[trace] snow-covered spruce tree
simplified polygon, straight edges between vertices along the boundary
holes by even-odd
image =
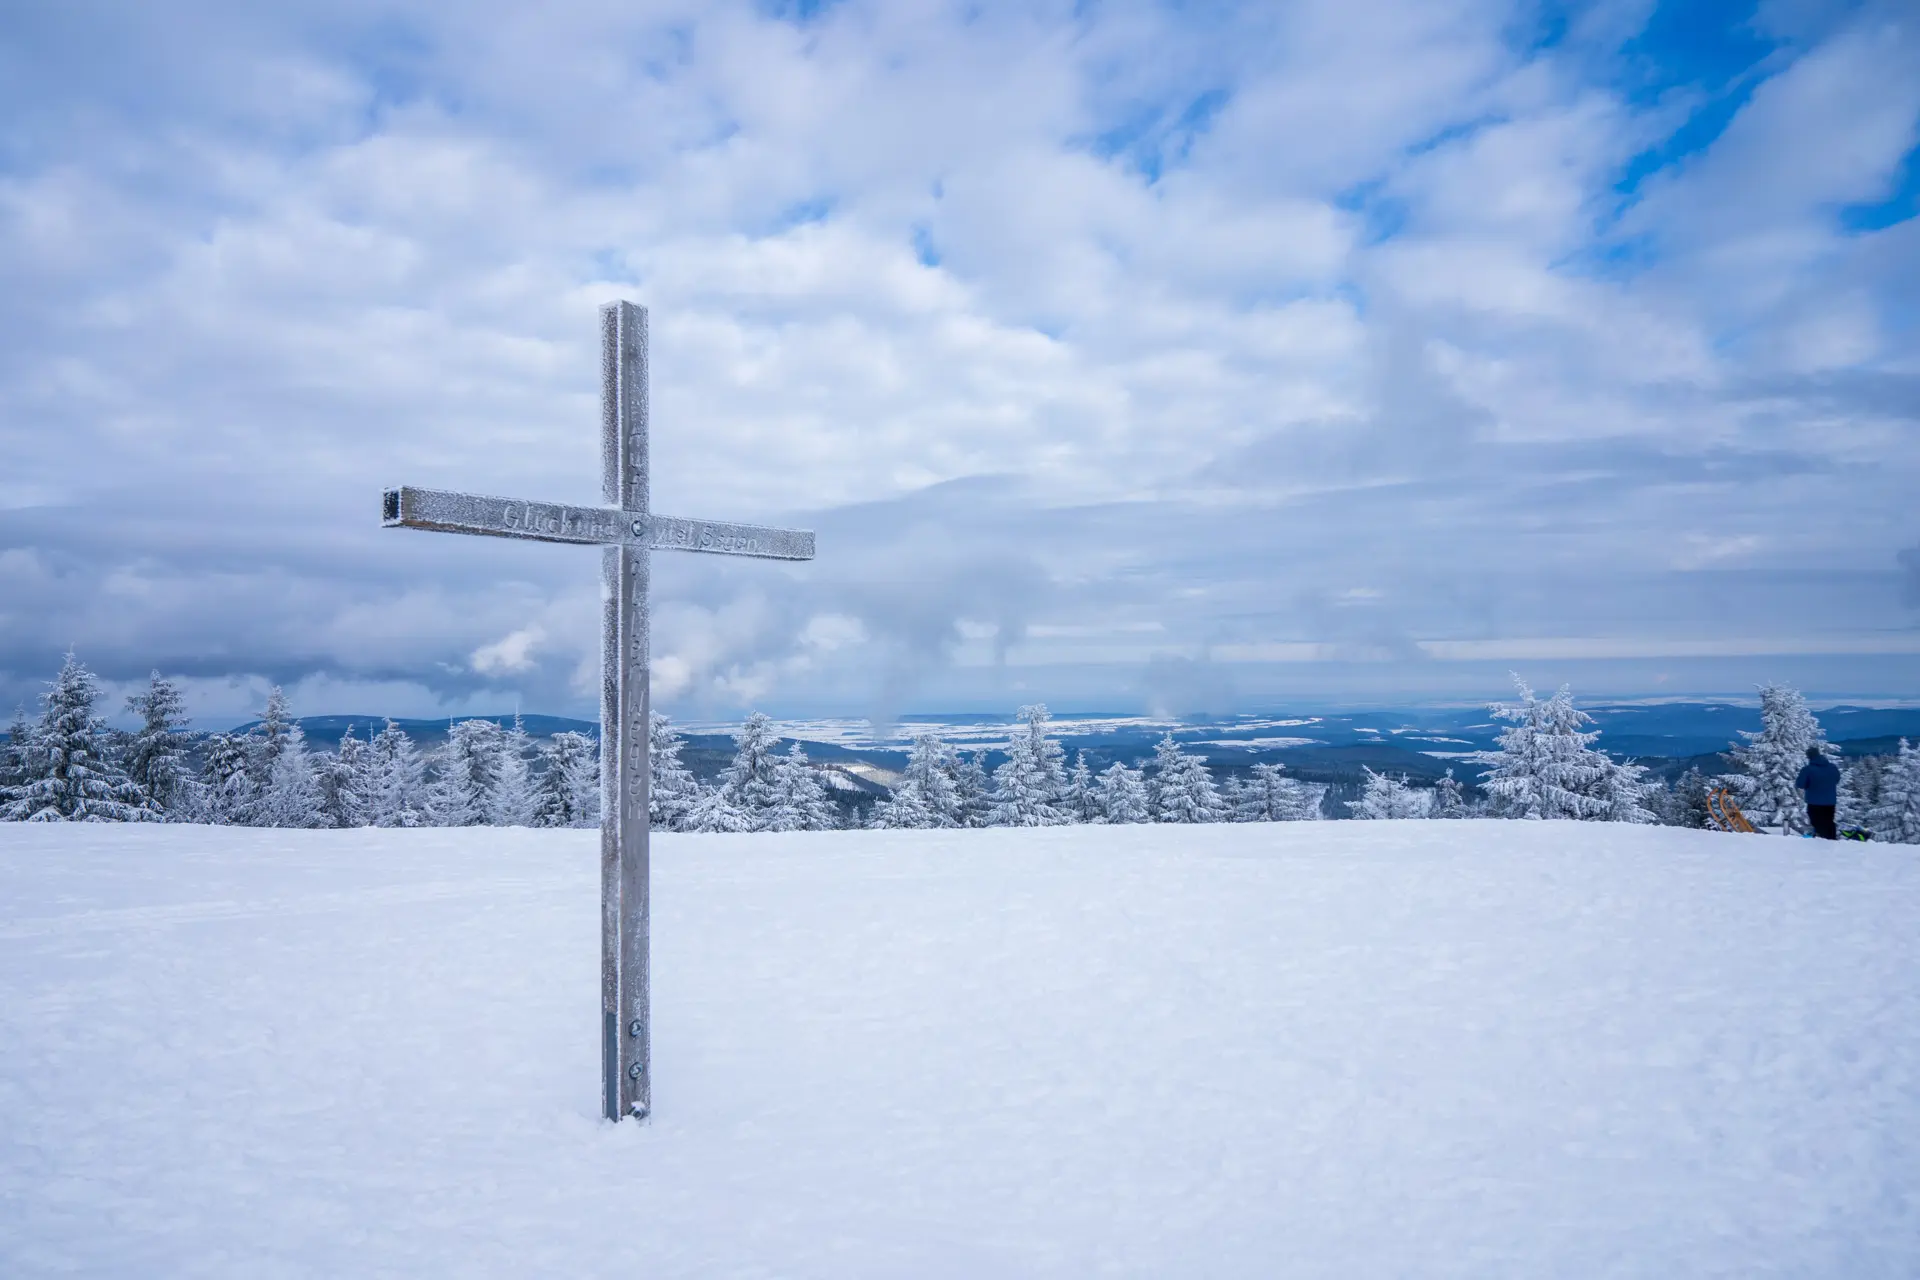
[[[781,802],[780,760],[776,753],[779,738],[770,717],[755,710],[735,735],[735,757],[722,774],[717,787],[697,804],[690,818],[690,829],[709,831],[755,831],[768,829]]]
[[[1781,684],[1768,684],[1760,689],[1762,730],[1740,734],[1748,741],[1729,751],[1739,771],[1731,777],[1735,796],[1747,819],[1757,827],[1778,827],[1783,835],[1798,835],[1810,830],[1802,797],[1793,782],[1807,762],[1806,751],[1809,746],[1827,747],[1823,732],[1798,691]]]
[[[1116,825],[1146,823],[1152,821],[1148,791],[1141,772],[1121,762],[1115,762],[1102,772],[1097,783],[1097,797],[1103,822]]]
[[[984,802],[985,771],[976,761],[970,770],[957,751],[936,735],[919,734],[909,752],[907,775],[909,783],[914,787],[931,826],[942,828],[956,828],[968,825],[969,805],[978,810]],[[975,793],[969,796],[970,785]]]
[[[1666,788],[1655,788],[1648,794],[1647,803],[1659,825],[1708,830],[1712,824],[1707,802],[1713,788],[1705,774],[1696,766],[1690,768]]]
[[[1060,806],[1071,823],[1079,824],[1104,822],[1105,818],[1099,795],[1098,784],[1087,763],[1085,752],[1081,751],[1076,754],[1074,766],[1067,774]]]
[[[1283,776],[1284,765],[1279,763],[1259,763],[1252,766],[1250,776],[1238,781],[1228,798],[1232,821],[1240,822],[1309,820],[1318,818],[1318,793],[1298,782]]]
[[[512,725],[503,730],[500,779],[493,819],[495,825],[512,826],[531,826],[532,799],[530,760],[534,750],[531,737],[525,729],[521,715],[516,712]]]
[[[1247,793],[1251,790],[1250,783],[1237,775],[1229,774],[1217,787],[1227,811],[1226,821],[1235,823],[1263,820],[1255,816],[1242,816],[1250,811],[1251,807]]]
[[[938,825],[933,819],[920,793],[903,777],[902,782],[885,798],[874,804],[867,824],[870,829],[895,830],[932,828]]]
[[[541,750],[542,767],[533,784],[530,825],[546,828],[572,828],[593,826],[598,820],[599,764],[593,739],[576,731],[562,731],[551,736]]]
[[[711,833],[745,832],[755,830],[753,817],[736,806],[721,786],[703,790],[688,816],[686,830],[694,832]]]
[[[1428,817],[1430,798],[1408,785],[1404,777],[1399,779],[1375,772],[1363,765],[1366,776],[1365,786],[1360,799],[1347,802],[1352,818],[1368,820],[1416,819]]]
[[[256,802],[263,798],[269,786],[273,770],[293,724],[288,701],[282,688],[277,685],[271,687],[261,719],[248,733],[249,762],[248,769]],[[268,825],[258,814],[249,814],[247,820],[257,825]]]
[[[1011,730],[1007,761],[994,770],[994,803],[990,820],[994,826],[1041,826],[1062,825],[1072,820],[1059,803],[1065,788],[1064,748],[1046,734],[1050,714],[1043,703],[1020,707],[1017,715],[1021,723]]]
[[[1842,767],[1842,778],[1837,798],[1836,824],[1841,830],[1860,829],[1871,831],[1869,815],[1880,802],[1885,772],[1889,765],[1897,756],[1872,756],[1836,761]]]
[[[451,725],[447,742],[438,755],[437,777],[430,789],[428,807],[433,826],[502,825],[504,795],[506,735],[495,721],[471,718]]]
[[[1179,768],[1180,751],[1169,731],[1156,746],[1155,759],[1142,765],[1143,780],[1147,791],[1150,820],[1157,821],[1161,798],[1167,778]]]
[[[969,828],[982,828],[990,825],[993,805],[992,789],[986,767],[987,751],[977,750],[964,757],[955,769],[953,777],[960,825]]]
[[[1590,745],[1600,734],[1583,728],[1592,718],[1573,707],[1570,689],[1564,686],[1549,699],[1541,699],[1515,674],[1514,682],[1522,700],[1514,704],[1492,704],[1489,709],[1493,717],[1513,723],[1498,735],[1499,750],[1477,753],[1476,760],[1491,766],[1481,782],[1495,816],[1514,818],[1604,820],[1614,806],[1609,791],[1614,762]]]
[[[1467,816],[1462,784],[1455,778],[1453,770],[1450,766],[1445,772],[1444,777],[1437,781],[1431,795],[1427,816],[1432,819],[1458,819]]]
[[[1901,739],[1897,754],[1888,760],[1881,774],[1878,800],[1868,812],[1865,825],[1875,841],[1920,844],[1920,753],[1905,739]]]
[[[956,752],[933,733],[917,733],[909,749],[907,763],[900,782],[890,796],[875,805],[869,826],[891,829],[961,827],[965,821],[958,778],[964,768]]]
[[[250,821],[257,794],[251,772],[251,755],[249,743],[242,734],[217,733],[208,738],[200,775],[202,807],[206,821],[218,825],[245,825]]]
[[[1183,753],[1169,731],[1157,745],[1147,784],[1152,820],[1163,823],[1205,823],[1225,821],[1229,817],[1228,809],[1202,757]]]
[[[32,726],[23,708],[16,708],[8,733],[8,740],[0,755],[0,820],[16,797],[16,789],[24,780],[31,748]]]
[[[1659,783],[1647,780],[1647,768],[1633,760],[1615,761],[1608,757],[1610,767],[1602,785],[1602,797],[1608,805],[1603,816],[1605,821],[1644,824],[1655,823],[1657,819],[1647,802],[1659,788]]]
[[[775,804],[759,829],[768,831],[829,830],[838,826],[837,811],[818,774],[811,766],[802,743],[794,741],[785,756],[777,759]]]
[[[265,789],[260,793],[253,812],[254,825],[284,828],[310,828],[323,825],[319,790],[310,756],[305,747],[304,733],[296,722],[288,726],[279,743]]]
[[[186,759],[190,739],[185,730],[184,701],[177,686],[153,670],[147,691],[127,697],[127,709],[140,718],[141,724],[127,736],[121,759],[128,775],[154,809],[168,817],[179,817],[193,807],[192,774]]]
[[[650,770],[649,785],[649,811],[651,824],[663,830],[685,830],[701,794],[700,784],[682,762],[683,740],[672,727],[670,719],[662,713],[652,712],[650,716],[649,749]]]
[[[1220,785],[1220,793],[1228,809],[1228,820],[1236,823],[1269,821],[1262,793],[1264,789],[1256,779],[1230,775]]]
[[[366,766],[360,788],[368,824],[380,827],[415,827],[429,825],[426,807],[425,767],[417,746],[395,722],[388,720],[380,733],[374,736],[362,758]]]
[[[368,745],[354,736],[354,726],[349,724],[334,753],[316,752],[311,757],[318,805],[319,825],[328,828],[343,829],[367,825],[363,802],[358,790],[365,772],[364,757]]]
[[[105,822],[155,819],[159,816],[113,756],[111,735],[94,710],[100,692],[93,674],[70,652],[46,695],[42,716],[29,736],[18,782],[13,786],[6,814],[12,820]]]

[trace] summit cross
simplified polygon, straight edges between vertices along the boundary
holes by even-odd
[[[815,536],[808,532],[653,515],[649,503],[647,311],[626,301],[602,307],[602,506],[586,507],[404,487],[383,494],[383,526],[602,546],[603,622],[601,723],[602,1049],[604,1115],[610,1120],[646,1117],[651,1109],[649,962],[649,609],[650,551],[675,550],[787,560],[812,560]]]

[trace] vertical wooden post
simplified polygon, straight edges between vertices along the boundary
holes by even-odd
[[[602,829],[602,958],[604,1110],[608,1120],[647,1116],[651,1099],[649,968],[649,553],[644,545],[625,544],[603,550]],[[603,498],[642,523],[649,513],[647,312],[621,301],[602,308]]]
[[[812,532],[650,515],[647,310],[621,301],[602,308],[603,488],[607,508],[588,508],[403,486],[382,493],[382,526],[603,546],[603,680],[601,713],[602,877],[602,1057],[604,1114],[612,1121],[649,1115],[651,1106],[649,955],[649,586],[651,549],[809,561],[816,551]]]

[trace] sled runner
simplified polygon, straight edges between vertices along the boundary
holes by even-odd
[[[1755,829],[1746,818],[1726,789],[1719,789],[1708,795],[1707,806],[1710,817],[1717,829],[1728,832],[1754,833]]]

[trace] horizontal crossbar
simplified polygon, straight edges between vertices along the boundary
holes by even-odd
[[[627,512],[616,508],[588,507],[467,494],[405,486],[384,492],[382,520],[383,526],[585,545],[618,545],[788,560],[809,560],[815,556],[815,540],[813,532]]]

